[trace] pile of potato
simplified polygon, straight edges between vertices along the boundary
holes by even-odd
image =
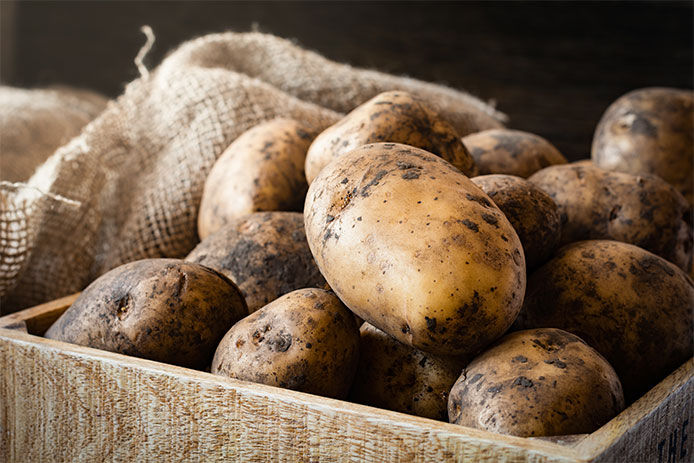
[[[425,102],[403,91],[381,93],[320,134],[298,121],[280,119],[261,124],[238,138],[219,159],[210,174],[202,198],[197,228],[202,242],[184,259],[151,259],[126,264],[96,279],[48,331],[46,337],[203,370],[218,374],[518,436],[564,435],[593,432],[693,355],[694,284],[688,275],[692,266],[692,91],[646,88],[623,97],[608,109],[596,132],[591,160],[571,164],[545,139],[529,133],[499,128],[462,137]]]

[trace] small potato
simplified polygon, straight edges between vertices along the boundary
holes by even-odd
[[[674,186],[690,204],[694,204],[694,92],[690,90],[655,87],[635,90],[621,97],[610,106],[602,117],[596,129],[592,146],[592,158],[596,165],[605,169],[634,174],[655,174]]]
[[[523,437],[535,437],[591,433],[615,416],[624,408],[624,399],[619,379],[610,364],[597,352],[577,336],[558,329],[548,328],[516,332],[504,337],[468,365],[450,392],[448,409],[450,422],[489,431]]]
[[[345,304],[361,318],[404,343],[423,351],[441,355],[468,355],[476,352],[503,334],[512,324],[521,306],[525,287],[525,262],[522,246],[515,231],[504,215],[487,195],[451,164],[433,154],[411,146],[391,143],[377,143],[363,146],[330,163],[309,187],[304,214],[307,239],[317,264],[330,286]]]
[[[238,379],[291,389],[334,398],[345,398],[352,383],[359,357],[359,331],[352,314],[332,292],[314,288],[306,288],[286,294],[240,321],[229,330],[217,348],[212,365],[212,373]]]
[[[362,145],[379,142],[393,142],[414,146],[435,154],[448,161],[467,175],[474,176],[479,172],[475,163],[452,126],[427,107],[425,103],[415,96],[403,91],[390,91],[378,95],[355,109],[341,120],[318,135],[309,148],[306,158],[305,173],[309,184],[328,163]]]
[[[523,308],[514,326],[515,330],[542,327],[557,327],[578,335],[608,359],[621,378],[625,394],[629,400],[634,400],[692,356],[694,349],[692,310],[694,306],[694,283],[681,269],[654,254],[632,245],[620,242],[595,240],[575,243],[560,250],[556,256],[530,276]]]
[[[198,234],[202,240],[230,221],[254,212],[265,211],[301,211],[308,186],[304,173],[304,164],[308,147],[316,134],[312,129],[297,121],[289,119],[275,119],[258,125],[242,134],[225,150],[212,167],[205,184],[198,216]]]
[[[350,400],[363,404],[438,420],[447,421],[448,417],[447,410],[448,393],[467,362],[462,358],[437,356],[423,352],[401,343],[368,323],[364,323],[361,327],[360,361],[350,396]]]
[[[692,218],[689,205],[679,192],[656,176],[641,176],[609,171],[586,164],[570,164],[548,167],[532,175],[528,180],[549,194],[558,206],[562,221],[561,244],[590,239],[609,239],[631,243],[659,255],[686,270],[690,265],[692,254]]]
[[[233,220],[218,231],[204,240],[187,256],[186,260],[208,266],[224,274],[238,286],[244,296],[250,313],[262,307],[280,296],[296,289],[307,287],[324,287],[326,283],[315,262],[307,243],[304,229],[303,214],[294,212],[258,212],[242,218]]]
[[[554,145],[538,135],[522,131],[501,128],[499,129],[490,129],[465,136],[462,141],[474,159],[479,169],[480,175],[491,174],[505,174],[527,178],[535,172],[551,165],[566,164],[567,160]]]
[[[146,259],[122,265],[104,274],[88,286],[77,299],[47,331],[44,337],[80,345],[202,370],[210,364],[215,348],[226,331],[237,321],[247,314],[247,308],[239,289],[224,276],[204,266],[175,259]]]
[[[520,177],[508,175],[484,175],[470,179],[485,192],[503,212],[517,233],[523,246],[527,270],[532,270],[550,258],[557,246],[561,237],[561,221],[558,207],[549,195],[535,185]]]

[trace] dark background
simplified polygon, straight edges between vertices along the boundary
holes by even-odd
[[[228,30],[247,31],[256,25],[259,30],[295,40],[301,45],[319,52],[334,60],[445,84],[468,91],[485,100],[495,100],[498,108],[510,116],[509,126],[548,137],[570,160],[588,157],[594,128],[607,105],[626,92],[644,86],[667,86],[690,88],[694,85],[693,42],[694,2],[447,2],[443,3],[349,2],[25,2],[0,0],[2,23],[2,83],[18,86],[42,86],[60,83],[91,88],[116,97],[127,82],[139,76],[133,60],[145,40],[139,28],[146,23],[153,28],[157,40],[145,63],[151,69],[178,43],[204,33]]]

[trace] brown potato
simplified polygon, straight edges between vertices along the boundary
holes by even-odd
[[[513,328],[557,327],[576,334],[607,358],[621,378],[627,399],[634,400],[693,355],[694,349],[692,311],[694,307],[694,283],[682,270],[654,254],[632,245],[620,242],[595,240],[575,243],[560,250],[558,255],[530,276],[523,308]]]
[[[619,98],[606,110],[595,131],[592,147],[592,158],[596,165],[603,168],[633,174],[655,174],[671,184],[681,193],[690,204],[694,203],[694,91],[670,88],[643,88],[631,92]]]
[[[517,233],[524,248],[527,270],[532,270],[550,258],[557,246],[561,237],[561,221],[558,207],[549,195],[535,185],[520,177],[508,175],[484,175],[470,179],[485,192],[503,212]]]
[[[477,176],[478,170],[473,160],[453,128],[418,98],[404,91],[392,91],[380,94],[355,109],[341,120],[318,135],[309,148],[306,158],[305,173],[309,184],[328,163],[362,145],[379,142],[392,142],[410,145],[429,151],[448,161],[468,176]]]
[[[222,154],[214,164],[205,183],[198,216],[198,234],[202,240],[230,221],[254,212],[263,211],[301,211],[308,186],[304,173],[304,164],[308,147],[316,134],[312,129],[300,122],[289,119],[275,119],[258,125],[239,136]]]
[[[187,261],[195,262],[216,269],[237,284],[245,299],[251,313],[284,294],[294,290],[306,287],[324,287],[326,283],[315,262],[307,243],[304,229],[303,214],[295,212],[259,212],[232,221],[214,234],[204,240],[186,257]]]
[[[404,343],[424,351],[441,355],[467,355],[477,351],[501,335],[510,327],[521,305],[525,287],[525,262],[521,244],[511,224],[485,193],[450,163],[421,149],[393,143],[381,143],[362,146],[328,165],[309,187],[304,214],[308,242],[321,272],[340,299],[360,317]]]
[[[688,203],[673,187],[655,176],[641,176],[609,171],[585,164],[547,167],[527,179],[549,194],[558,206],[562,220],[562,244],[589,239],[610,239],[634,244],[661,256],[684,269],[690,265],[692,253],[692,217]]]
[[[365,323],[361,326],[360,361],[350,395],[350,400],[362,404],[444,421],[448,420],[447,405],[449,392],[467,362],[463,358],[437,356],[423,352],[401,343],[370,324]]]
[[[470,363],[453,387],[449,396],[449,418],[452,423],[520,437],[534,437],[591,433],[615,416],[624,408],[624,399],[620,382],[614,370],[602,356],[578,337],[559,329],[548,328],[516,332],[506,336]]]
[[[479,169],[480,175],[491,174],[506,174],[527,178],[535,172],[551,165],[566,164],[568,160],[559,152],[557,148],[545,139],[529,132],[501,128],[499,129],[490,129],[465,136],[462,141],[474,159]]]
[[[202,370],[210,364],[215,348],[226,331],[237,321],[247,314],[246,305],[238,288],[224,276],[204,266],[175,259],[146,259],[122,265],[104,274],[88,286],[77,299],[47,331],[45,337],[71,343]]]
[[[332,292],[314,288],[306,288],[286,294],[240,321],[229,330],[217,348],[212,365],[212,373],[230,377],[329,397],[342,398],[346,396],[352,383],[359,357],[359,331],[352,314]]]

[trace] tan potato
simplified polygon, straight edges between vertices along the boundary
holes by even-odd
[[[506,336],[470,363],[453,387],[449,396],[449,418],[452,423],[499,433],[525,437],[552,436],[591,433],[615,416],[625,407],[621,384],[614,370],[602,356],[577,336],[558,329],[547,328],[516,332]]]
[[[448,161],[467,175],[474,176],[479,172],[475,163],[452,126],[427,107],[425,103],[415,96],[403,91],[390,91],[378,95],[355,109],[341,120],[318,135],[309,148],[306,158],[305,173],[309,184],[328,163],[362,145],[379,142],[392,142],[410,145],[429,151]]]
[[[596,129],[592,145],[592,160],[598,166],[606,169],[635,174],[655,174],[671,184],[681,193],[690,204],[694,203],[694,91],[670,88],[643,88],[631,92],[617,99],[605,112]]]
[[[213,270],[200,265],[176,259],[146,259],[122,265],[104,274],[88,286],[77,299],[47,331],[45,337],[80,345],[202,370],[209,365],[216,347],[226,331],[237,321],[247,314],[246,305],[237,287],[224,276]]]
[[[359,356],[359,331],[351,313],[332,292],[314,288],[306,288],[286,294],[240,321],[229,330],[217,348],[212,365],[212,373],[230,377],[329,397],[342,398],[346,396],[352,383]]]
[[[491,174],[501,174],[512,175],[527,178],[535,172],[551,165],[566,164],[567,160],[554,145],[538,135],[523,131],[500,128],[482,131],[465,136],[462,141],[474,159],[479,169],[480,175]]]
[[[558,206],[562,220],[562,244],[589,239],[610,239],[634,244],[661,256],[684,269],[690,265],[692,253],[692,218],[688,203],[673,187],[655,176],[641,176],[609,171],[585,164],[547,167],[527,179],[549,194]]]
[[[316,134],[311,128],[297,121],[289,119],[275,119],[258,125],[239,136],[222,154],[214,164],[205,183],[198,216],[198,234],[202,240],[230,221],[254,212],[265,211],[301,211],[308,186],[304,173],[304,164],[308,147]]]
[[[607,358],[621,378],[627,399],[634,400],[693,355],[694,349],[692,311],[694,307],[694,283],[682,270],[654,254],[632,245],[620,242],[595,240],[575,243],[560,250],[558,255],[530,276],[523,308],[514,328],[557,327],[576,334]]]
[[[350,400],[363,404],[443,421],[448,421],[447,405],[449,392],[467,362],[463,358],[437,356],[423,352],[401,343],[370,324],[364,323],[361,327],[360,360],[352,389],[350,393]]]
[[[306,239],[302,214],[295,212],[259,212],[232,221],[214,234],[205,239],[187,256],[186,260],[208,266],[224,274],[238,286],[244,296],[250,313],[255,311],[284,294],[305,287],[324,287],[326,283],[313,258]]]
[[[532,270],[550,258],[559,243],[561,236],[561,221],[559,211],[557,206],[549,195],[535,185],[520,177],[508,175],[484,175],[470,179],[488,195],[506,216],[517,233],[523,246],[527,270]]]
[[[525,260],[518,236],[504,215],[480,189],[450,163],[421,149],[393,143],[381,143],[362,146],[327,166],[310,186],[304,210],[307,240],[321,272],[340,299],[360,317],[404,343],[424,351],[442,355],[466,355],[477,351],[504,333],[514,320],[521,305],[525,287]]]

